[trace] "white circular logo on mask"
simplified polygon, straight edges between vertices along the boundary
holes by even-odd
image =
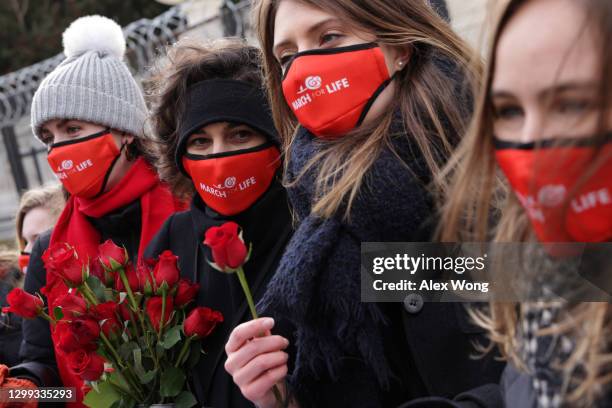
[[[308,89],[313,90],[319,89],[321,86],[322,81],[320,76],[308,76],[305,81],[305,85]]]
[[[561,185],[546,185],[541,188],[538,193],[538,202],[543,206],[550,207],[554,207],[558,206],[564,202],[566,194],[566,190],[565,186]]]
[[[72,160],[63,160],[61,164],[61,169],[64,170],[69,170],[73,167],[73,163]]]
[[[236,177],[227,177],[224,183],[225,188],[232,188],[235,186],[236,182]]]

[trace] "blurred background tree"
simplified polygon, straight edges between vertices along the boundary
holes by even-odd
[[[61,38],[62,33],[72,21],[81,16],[92,14],[98,14],[111,18],[123,26],[141,18],[152,18],[164,12],[169,7],[150,0],[0,0],[0,9],[0,43],[5,45],[0,48],[0,76],[55,55],[62,51]]]

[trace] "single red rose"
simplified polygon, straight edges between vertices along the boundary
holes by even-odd
[[[79,317],[83,315],[87,312],[87,304],[85,300],[80,296],[74,293],[66,293],[57,298],[55,306],[61,307],[63,315],[63,319],[70,320]]]
[[[184,323],[184,332],[187,337],[195,336],[200,339],[206,337],[211,333],[218,323],[224,322],[223,315],[219,312],[206,307],[197,307],[190,312]]]
[[[135,292],[139,291],[139,279],[138,275],[136,271],[131,264],[128,264],[125,269],[125,273],[131,290]],[[126,290],[121,277],[120,273],[116,273],[115,280],[115,289],[121,292],[125,292]]]
[[[180,274],[177,265],[178,257],[173,254],[170,250],[165,250],[160,255],[153,271],[153,274],[157,288],[161,287],[162,283],[166,281],[170,289],[178,282]]]
[[[239,235],[239,225],[233,222],[227,222],[218,227],[211,227],[206,231],[204,244],[210,247],[212,253],[213,261],[221,270],[225,270],[226,268],[235,269],[243,265],[246,259],[248,252],[246,245]]]
[[[196,283],[193,283],[187,279],[181,278],[178,283],[177,290],[174,299],[174,303],[175,307],[179,308],[183,307],[193,300],[198,292],[200,285]]]
[[[154,280],[152,276],[152,273],[155,262],[154,260],[139,260],[136,269],[136,273],[138,277],[139,283],[139,289],[141,293],[148,295],[152,294],[155,289]]]
[[[150,321],[156,332],[159,331],[160,327],[162,310],[162,297],[160,296],[150,297],[146,302],[145,311],[150,320]],[[164,325],[169,321],[174,308],[173,301],[172,297],[167,297],[166,300],[165,312],[164,321]]]
[[[91,316],[99,322],[102,332],[108,337],[119,334],[122,326],[118,317],[118,305],[110,300],[109,302],[101,303],[92,307]]]
[[[42,258],[46,269],[54,273],[63,279],[69,287],[76,287],[83,283],[83,271],[84,265],[75,248],[65,243],[61,244],[56,244],[48,248],[43,254]]]
[[[58,339],[57,344],[58,348],[65,353],[69,353],[78,350],[82,350],[93,351],[97,349],[96,341],[100,333],[100,328],[98,322],[90,318],[79,318],[70,322],[64,321],[58,322],[55,326],[56,335]]]
[[[7,296],[7,302],[10,306],[2,308],[2,312],[5,313],[11,312],[27,319],[32,319],[37,317],[43,310],[44,304],[41,298],[30,294],[19,288],[13,288]]]
[[[83,380],[88,381],[95,381],[99,379],[104,371],[104,359],[99,355],[95,353],[82,350],[78,350],[68,354],[66,357],[68,366],[74,373],[76,375]]]
[[[128,262],[127,253],[125,249],[114,244],[112,240],[108,239],[103,243],[99,245],[98,249],[100,262],[104,265],[105,268],[112,270],[116,270],[120,267],[124,266]],[[115,265],[110,261],[114,261]]]
[[[75,252],[74,248],[69,245],[65,243],[57,243],[50,246],[44,252],[41,258],[42,258],[46,270],[50,272],[56,272],[58,268],[68,260],[75,256]]]

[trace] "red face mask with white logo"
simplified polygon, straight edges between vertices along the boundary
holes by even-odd
[[[604,242],[612,239],[612,142],[609,141],[599,149],[587,144],[586,140],[578,141],[572,145],[554,140],[544,142],[536,147],[533,143],[523,144],[515,144],[496,140],[496,160],[527,213],[538,239],[542,242]],[[591,165],[598,165],[593,172],[587,176],[586,172],[591,170]],[[583,181],[584,176],[589,177]]]
[[[206,205],[220,214],[228,216],[240,213],[248,208],[267,191],[272,182],[280,163],[280,153],[277,147],[271,143],[267,143],[253,148],[208,155],[198,155],[187,153],[183,156],[182,162],[185,170],[191,178],[198,193]]]
[[[337,48],[310,50],[295,54],[286,69],[282,84],[285,99],[301,125],[318,137],[329,139],[339,138],[360,124],[374,101],[391,80],[382,51],[376,43],[369,43]]]
[[[117,146],[114,138],[108,129],[101,132],[82,138],[57,143],[50,145],[47,159],[52,170],[69,193],[75,196],[83,198],[92,198],[102,193],[114,164],[120,156],[120,150]]]

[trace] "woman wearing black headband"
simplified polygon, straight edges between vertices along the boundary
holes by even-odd
[[[253,244],[253,251],[244,271],[256,301],[274,272],[284,248],[292,233],[291,222],[285,191],[277,177],[281,165],[277,137],[260,79],[260,58],[258,50],[241,42],[224,40],[204,47],[182,44],[173,47],[159,65],[153,84],[155,97],[152,121],[162,150],[158,169],[162,178],[167,181],[177,194],[194,196],[190,210],[174,215],[167,221],[149,247],[146,256],[152,258],[169,248],[178,256],[182,275],[201,285],[195,303],[220,311],[225,319],[202,344],[206,353],[192,374],[193,391],[201,405],[220,407],[253,406],[241,394],[223,367],[226,358],[224,348],[227,337],[233,327],[250,318],[244,295],[237,277],[215,271],[208,263],[212,258],[209,248],[203,245],[205,231],[232,220],[242,227],[245,241]]]

